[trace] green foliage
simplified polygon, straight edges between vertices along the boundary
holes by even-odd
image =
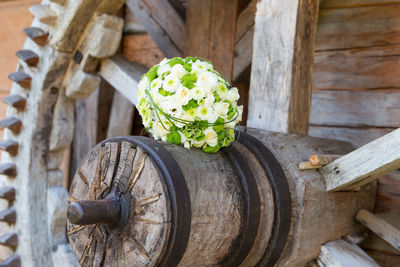
[[[221,147],[220,143],[219,145],[218,143],[217,145],[213,147],[208,145],[207,146],[203,148],[203,151],[207,153],[217,153]]]
[[[188,104],[182,106],[183,110],[187,111],[192,108],[197,108],[199,106],[196,100],[192,99],[188,102]]]
[[[181,142],[181,138],[180,134],[176,131],[172,131],[168,136],[168,142],[173,143],[177,145],[179,145]]]
[[[218,118],[215,122],[213,128],[216,133],[218,133],[224,129],[224,126],[225,122],[223,118],[219,117]]]
[[[185,63],[183,59],[178,57],[174,57],[176,58],[172,58],[169,62],[169,65],[172,67],[177,64],[179,64],[184,65]]]
[[[159,91],[160,94],[164,96],[170,96],[175,94],[173,93],[169,93],[171,92],[166,91],[162,88],[160,88]]]
[[[185,74],[181,79],[182,85],[187,88],[190,89],[194,88],[197,81],[197,76],[196,74],[188,73],[189,74]]]
[[[157,78],[157,73],[159,66],[157,65],[153,66],[147,73],[147,78],[148,78],[150,82]]]

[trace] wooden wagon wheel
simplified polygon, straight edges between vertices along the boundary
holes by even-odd
[[[136,100],[136,86],[144,69],[137,65],[129,63],[119,56],[110,57],[114,55],[119,45],[122,34],[123,20],[115,15],[125,1],[120,0],[44,0],[42,4],[32,7],[31,11],[35,14],[35,19],[30,28],[24,29],[28,38],[22,50],[17,53],[21,60],[15,73],[10,74],[10,78],[15,82],[6,101],[10,106],[7,111],[7,118],[0,123],[6,129],[4,139],[0,144],[0,148],[8,152],[3,154],[3,163],[0,167],[0,172],[7,177],[1,180],[0,197],[6,200],[3,204],[4,209],[0,214],[0,220],[8,224],[9,233],[0,238],[0,243],[16,253],[3,262],[0,266],[54,266],[79,266],[79,262],[66,242],[65,230],[68,193],[62,186],[63,175],[59,168],[65,150],[71,143],[73,136],[73,117],[75,100],[89,96],[98,86],[100,79],[97,72],[106,79],[135,104]],[[371,168],[362,169],[355,175],[345,163],[351,160],[357,160],[366,152],[362,151],[348,156],[345,161],[339,159],[323,169],[330,190],[357,188],[374,178],[395,168],[399,157],[393,158],[372,166],[370,161],[363,162]],[[87,161],[96,170],[103,168],[103,162],[97,159],[108,151],[107,157],[115,157],[112,152],[113,141],[95,148],[92,159]],[[139,198],[126,200],[140,209],[141,205],[137,203],[151,203],[156,200],[161,207],[168,201],[157,194],[138,194]],[[129,142],[124,142],[126,157],[134,157],[141,153],[139,148],[131,146]],[[102,239],[96,227],[80,229],[69,226],[70,234],[79,231],[93,231],[93,238]],[[80,196],[86,195],[88,199],[97,199],[97,192],[82,191]],[[386,146],[382,150],[396,147],[397,143],[391,143],[385,139],[381,139]],[[135,244],[144,260],[149,256],[147,252],[140,249],[140,244]],[[166,189],[155,181],[154,188],[162,192]],[[349,170],[348,176],[337,179],[338,175]],[[85,183],[86,174],[77,172],[78,176],[82,175],[81,183]],[[398,131],[386,139],[397,138]],[[82,247],[82,256],[87,252],[86,247]],[[139,156],[136,165],[145,159]],[[160,232],[160,240],[164,238]]]

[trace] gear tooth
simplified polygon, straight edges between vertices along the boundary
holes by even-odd
[[[50,0],[50,2],[52,2],[56,3],[60,5],[64,5],[66,1],[67,0]]]
[[[0,263],[0,267],[21,267],[21,261],[19,255],[14,255],[6,259]]]
[[[0,221],[6,222],[9,223],[15,223],[16,221],[16,210],[14,208],[11,208],[4,210],[0,212]],[[0,266],[1,267],[1,264]]]
[[[11,233],[7,233],[1,236],[0,237],[0,245],[7,246],[12,248],[16,248],[18,245],[18,237],[17,233],[13,232]]]
[[[16,192],[14,187],[0,187],[0,198],[5,199],[9,201],[14,201],[15,199]]]
[[[35,67],[38,65],[39,61],[39,56],[34,52],[30,50],[18,50],[16,54],[19,59],[25,62],[30,66]]]
[[[46,44],[48,37],[48,33],[47,33],[41,29],[36,27],[30,27],[24,29],[24,33],[37,44],[40,46],[44,46]]]
[[[16,94],[12,95],[10,95],[4,98],[3,97],[3,102],[4,102],[9,105],[17,109],[19,109],[21,110],[25,108],[26,104],[26,98],[20,95]]]
[[[8,75],[8,76],[12,81],[17,83],[18,84],[22,87],[26,89],[30,89],[31,85],[32,79],[29,75],[23,72],[14,72]]]
[[[57,17],[56,13],[51,9],[49,5],[46,5],[38,4],[36,5],[32,5],[29,9],[33,16],[41,22],[48,25],[51,25],[56,21]]]
[[[7,152],[12,156],[14,156],[18,154],[19,145],[16,141],[10,140],[4,140],[0,141],[0,149]]]
[[[0,174],[5,175],[11,177],[15,177],[17,174],[17,169],[15,164],[13,163],[1,163],[0,166]]]
[[[22,124],[21,120],[16,117],[12,116],[1,120],[0,121],[0,127],[9,129],[10,130],[15,134],[19,134],[21,130],[22,126]]]

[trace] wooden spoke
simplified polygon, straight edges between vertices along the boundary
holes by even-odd
[[[160,225],[165,223],[162,221],[155,220],[146,218],[138,217],[137,218],[136,216],[135,221],[142,222],[146,223]]]
[[[24,33],[37,44],[40,46],[44,46],[46,43],[48,38],[48,34],[41,29],[36,27],[30,27],[24,29]]]
[[[17,174],[17,169],[15,164],[13,163],[1,163],[0,166],[0,174],[6,175],[10,177],[15,177]]]
[[[49,5],[45,5],[39,4],[37,5],[32,5],[29,9],[33,16],[41,22],[46,24],[51,25],[56,21],[57,17],[56,13],[51,9]]]
[[[134,167],[134,170],[133,170],[128,183],[129,184],[128,191],[131,191],[140,175],[144,167],[144,163],[146,158],[146,154],[141,154],[137,163]]]
[[[19,256],[18,255],[14,255],[6,259],[0,263],[0,267],[21,267],[21,261]]]
[[[138,250],[141,255],[148,261],[150,261],[150,257],[149,255],[141,243],[137,241],[134,237],[130,237],[129,240],[133,243],[134,243],[135,246]]]
[[[22,87],[26,89],[30,89],[31,85],[32,78],[27,74],[23,72],[14,72],[8,75],[9,79],[10,79],[18,84]]]
[[[148,197],[142,198],[144,199],[137,200],[138,205],[142,206],[147,205],[151,203],[155,202],[159,200],[161,194],[156,194]]]
[[[67,234],[70,235],[71,235],[80,231],[84,229],[86,227],[84,226],[78,226],[80,227],[73,228],[69,230]]]
[[[19,50],[16,54],[19,59],[23,61],[28,65],[34,67],[35,67],[38,65],[39,61],[39,57],[36,53],[31,50]]]
[[[1,236],[0,237],[0,245],[7,246],[13,248],[17,247],[18,245],[18,237],[17,233],[8,233]]]
[[[77,172],[79,176],[85,184],[89,186],[89,184],[86,177],[84,176],[80,169],[77,171]]]
[[[16,221],[16,210],[14,208],[11,208],[4,210],[0,212],[0,221],[6,222],[9,223],[15,223]]]
[[[12,95],[10,95],[4,98],[3,97],[3,102],[4,102],[10,106],[11,106],[17,109],[21,110],[25,109],[26,103],[26,98],[20,95],[16,94]]]
[[[9,201],[11,201],[15,200],[15,188],[13,187],[0,187],[0,198],[5,199]]]
[[[0,149],[7,152],[12,156],[14,156],[18,154],[19,145],[16,141],[10,140],[4,140],[0,141]]]

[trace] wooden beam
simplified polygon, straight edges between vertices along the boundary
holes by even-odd
[[[105,80],[117,90],[125,97],[134,105],[136,106],[137,102],[138,83],[139,83],[142,75],[146,72],[146,68],[138,64],[129,61],[123,56],[117,53],[114,57],[102,60],[101,63],[101,67],[99,73]]]
[[[132,103],[123,95],[119,91],[115,90],[112,102],[112,107],[108,127],[107,134],[107,138],[119,136],[127,136],[131,134],[131,130],[133,122],[134,112],[134,107]]]
[[[340,191],[353,190],[374,180],[396,169],[400,168],[400,129],[397,129],[386,135],[368,144],[363,146],[323,167],[320,171],[324,177],[327,191]]]
[[[329,242],[325,244],[321,247],[321,251],[319,256],[317,260],[317,266],[332,267],[358,266],[369,267],[379,267],[379,265],[365,252],[359,247],[355,244],[350,243],[346,241],[340,239],[338,240]]]
[[[184,43],[185,26],[182,18],[169,2],[168,0],[128,0],[126,3],[128,8],[131,10],[153,39],[166,57],[170,57],[181,56],[183,51]]]
[[[230,81],[232,79],[234,50],[236,19],[238,4],[238,0],[189,0],[187,7],[187,23],[185,49],[185,55],[190,56],[199,56],[211,60],[215,66],[216,70],[226,79]]]
[[[247,126],[287,133],[307,134],[311,104],[311,94],[314,48],[319,6],[319,1],[282,0],[259,0],[255,21],[255,33],[254,37],[251,81],[249,99],[249,109]]]
[[[400,252],[400,218],[393,213],[372,214],[372,213],[368,211],[363,209],[358,212],[356,218],[359,221],[372,231],[374,232],[391,245]]]

